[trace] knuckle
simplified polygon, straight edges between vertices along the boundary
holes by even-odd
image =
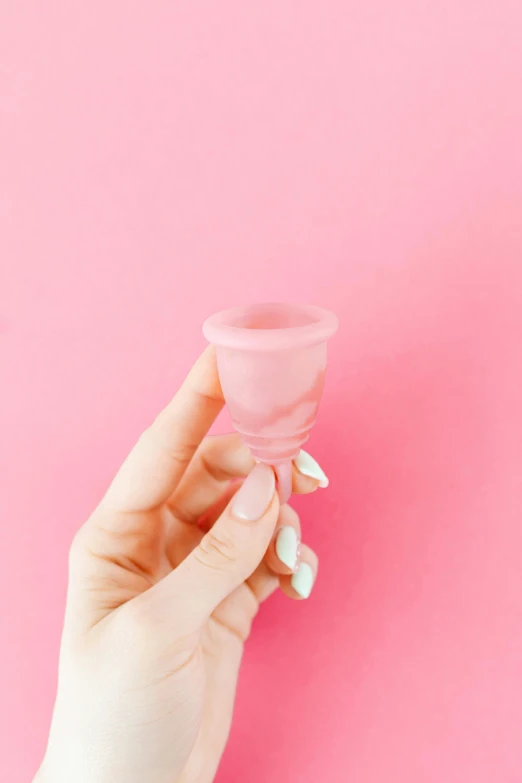
[[[165,434],[165,425],[167,422],[162,420],[162,413],[156,420],[156,421],[145,430],[141,435],[138,442],[142,450],[158,452],[171,461],[180,465],[185,466],[190,462],[198,446],[198,442],[180,442],[173,445]]]
[[[231,534],[224,531],[215,532],[211,529],[204,537],[200,543],[198,550],[198,559],[206,565],[215,568],[223,568],[229,566],[239,560],[240,554],[238,547]]]

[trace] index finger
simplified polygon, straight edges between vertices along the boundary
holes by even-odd
[[[103,500],[104,505],[121,512],[134,512],[150,510],[164,503],[175,490],[196,450],[224,405],[224,400],[219,380],[214,347],[209,346],[196,361],[176,395],[148,429],[143,433],[118,472]]]

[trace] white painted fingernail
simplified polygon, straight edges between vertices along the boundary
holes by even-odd
[[[314,573],[310,565],[303,561],[299,566],[298,570],[291,576],[291,585],[296,592],[304,599],[308,598],[312,590],[314,582]]]
[[[275,549],[277,556],[281,562],[293,571],[297,565],[299,541],[296,530],[291,526],[284,526],[279,531],[276,538]]]
[[[327,476],[314,458],[304,450],[301,450],[294,461],[297,468],[303,475],[318,480],[320,488],[326,488],[329,483]]]

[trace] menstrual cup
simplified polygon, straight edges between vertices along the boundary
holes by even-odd
[[[334,314],[317,306],[276,303],[246,306],[220,312],[208,318],[203,325],[203,332],[208,341],[216,345],[218,370],[223,393],[235,427],[257,461],[274,466],[281,502],[286,502],[291,494],[292,478],[292,462],[308,438],[315,421],[324,385],[327,361],[327,341],[338,329],[338,321]]]

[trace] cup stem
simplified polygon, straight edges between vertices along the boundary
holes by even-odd
[[[276,476],[278,485],[278,492],[281,505],[282,504],[286,503],[289,499],[292,493],[292,463],[289,461],[274,466]]]

